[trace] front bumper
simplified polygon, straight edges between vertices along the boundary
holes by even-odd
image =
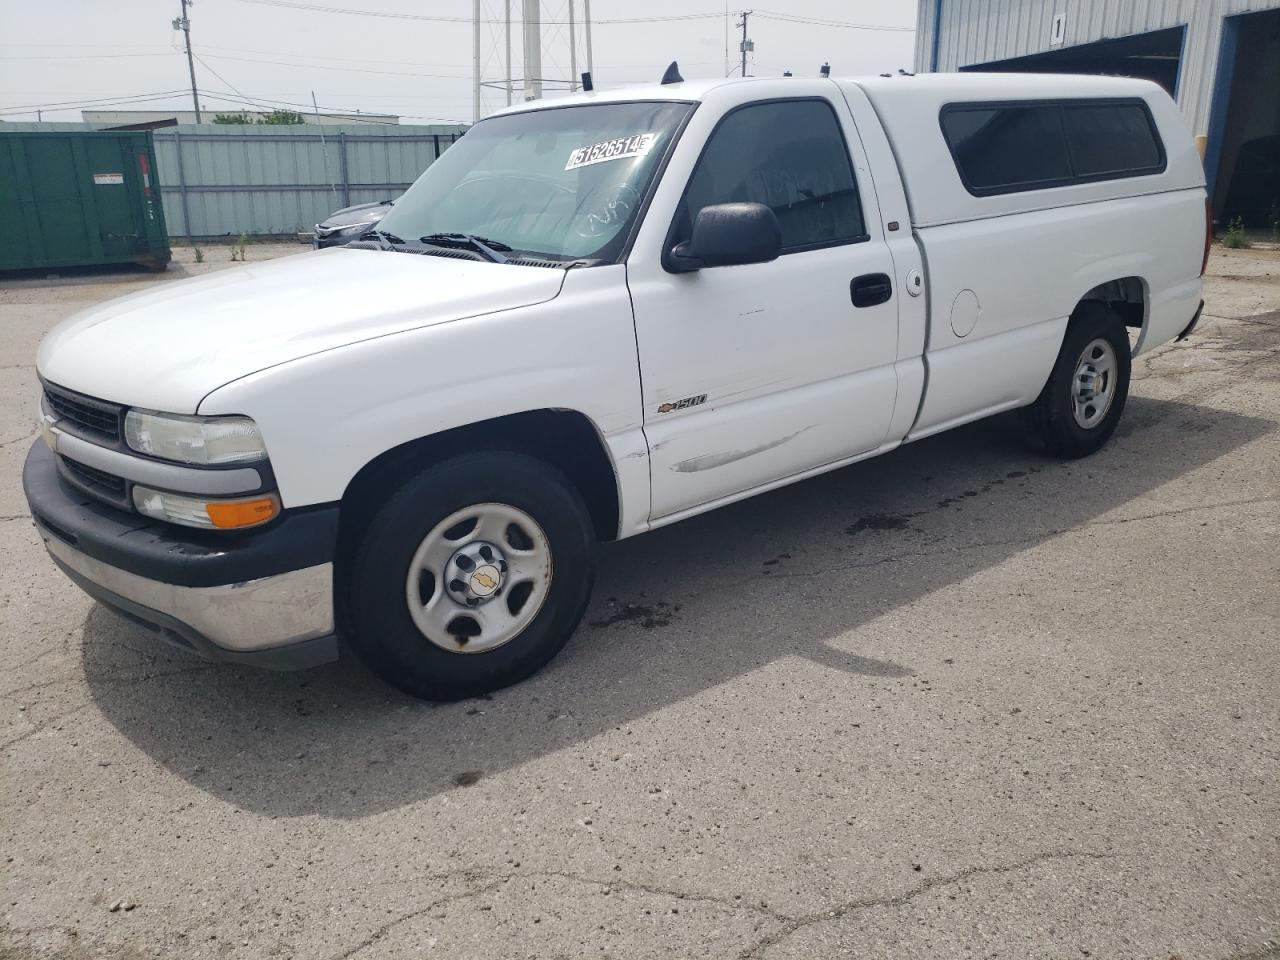
[[[289,513],[263,529],[230,536],[220,532],[188,531],[109,507],[75,491],[58,476],[55,457],[41,439],[32,446],[23,469],[23,486],[37,527],[54,562],[88,594],[171,643],[210,659],[238,661],[278,669],[297,669],[329,661],[337,658],[333,602],[333,566],[337,529],[337,507]]]

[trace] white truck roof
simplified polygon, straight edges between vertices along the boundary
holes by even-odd
[[[879,118],[894,151],[904,183],[914,228],[925,227],[1063,206],[1203,186],[1205,179],[1201,160],[1179,110],[1162,88],[1146,80],[1102,76],[971,72],[837,78],[830,81],[838,88],[856,87],[866,95]],[[1160,173],[976,198],[965,188],[942,133],[939,114],[947,104],[1069,99],[1141,99],[1146,103],[1160,133],[1166,155],[1166,169]],[[495,115],[573,105],[649,101],[701,102],[714,90],[733,85],[768,83],[774,97],[780,77],[694,79],[666,85],[654,84],[580,93],[553,100],[533,101],[498,111]]]

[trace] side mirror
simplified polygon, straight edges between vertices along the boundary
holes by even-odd
[[[669,251],[665,265],[669,272],[690,272],[709,267],[768,262],[777,258],[781,251],[781,228],[774,212],[762,203],[737,202],[707,206],[698,211],[689,240],[677,245]]]

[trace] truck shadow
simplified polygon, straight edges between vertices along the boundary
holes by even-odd
[[[81,657],[91,695],[107,720],[151,758],[190,783],[241,808],[276,816],[360,817],[396,808],[576,745],[785,657],[803,657],[845,675],[844,690],[912,675],[914,667],[882,652],[855,648],[850,632],[897,608],[993,566],[1064,532],[1081,528],[1270,431],[1270,422],[1191,404],[1133,398],[1121,433],[1099,456],[1066,464],[1029,454],[1006,417],[982,423],[603,549],[596,593],[584,624],[557,660],[536,678],[483,699],[442,705],[417,702],[385,687],[353,659],[302,674],[277,674],[196,661],[161,648],[136,627],[97,607],[86,620]]]

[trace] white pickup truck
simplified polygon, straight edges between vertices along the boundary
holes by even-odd
[[[966,74],[836,80],[788,78],[679,82],[528,104],[481,121],[434,164],[360,242],[164,285],[84,311],[53,330],[39,349],[43,434],[28,455],[23,481],[35,521],[55,562],[91,595],[176,643],[211,657],[295,668],[337,657],[339,635],[391,683],[417,696],[456,699],[523,679],[560,651],[588,604],[596,541],[627,537],[1001,411],[1022,407],[1031,432],[1053,454],[1073,458],[1095,452],[1113,432],[1125,402],[1132,356],[1190,333],[1199,316],[1207,239],[1203,167],[1173,101],[1153,83],[1112,78]]]

